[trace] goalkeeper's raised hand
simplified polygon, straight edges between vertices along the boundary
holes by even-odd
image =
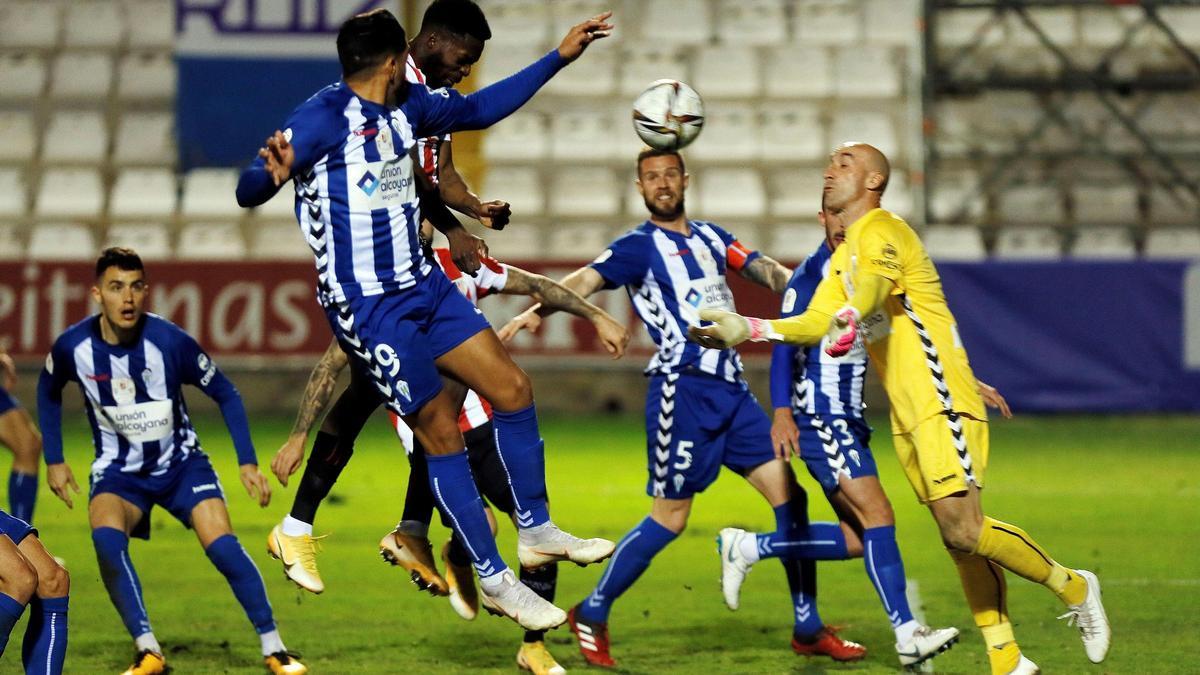
[[[829,356],[838,357],[845,355],[851,350],[857,337],[859,314],[853,307],[846,307],[838,312],[833,319],[828,335],[829,341],[825,351]]]
[[[699,312],[700,320],[712,322],[710,326],[690,326],[688,330],[688,338],[704,347],[716,349],[729,348],[748,340],[765,341],[771,330],[771,322],[763,319],[742,316],[736,313],[717,309],[704,309]]]

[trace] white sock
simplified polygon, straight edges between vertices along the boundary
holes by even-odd
[[[312,535],[313,527],[311,523],[306,523],[294,518],[289,514],[283,519],[281,530],[284,535],[291,536]]]
[[[481,577],[479,580],[480,586],[485,592],[498,590],[500,586],[504,584],[505,580],[505,572],[509,572],[509,568],[505,567],[486,577]]]
[[[404,534],[411,536],[428,539],[429,524],[420,521],[412,520],[401,520],[395,529]]]
[[[277,629],[268,632],[259,634],[262,647],[262,653],[264,657],[282,651],[287,651]]]
[[[916,619],[911,619],[894,628],[898,645],[904,645],[911,640],[916,630],[922,626]]]
[[[158,654],[162,654],[162,650],[157,640],[152,632],[147,632],[135,638],[135,648],[139,653],[146,650],[154,652]]]
[[[757,563],[760,559],[757,543],[757,538],[755,534],[751,533],[747,533],[739,542],[739,549],[742,555],[749,564]]]

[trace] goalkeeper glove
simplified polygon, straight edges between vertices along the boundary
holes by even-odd
[[[828,335],[829,341],[825,350],[827,354],[833,357],[843,356],[851,350],[857,337],[858,331],[859,312],[855,308],[848,306],[841,310],[835,315]]]

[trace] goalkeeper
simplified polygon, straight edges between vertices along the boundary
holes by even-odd
[[[958,570],[969,606],[986,642],[992,673],[1036,673],[1038,667],[1020,653],[1007,612],[1005,583],[1002,568],[1049,588],[1069,607],[1065,616],[1078,625],[1089,660],[1098,663],[1105,659],[1111,634],[1101,600],[1099,583],[1094,573],[1062,567],[1022,529],[983,514],[980,496],[988,457],[988,433],[984,405],[935,268],[915,232],[899,217],[879,207],[890,174],[887,159],[878,149],[862,143],[846,143],[831,152],[824,180],[824,198],[829,209],[842,211],[847,226],[845,243],[831,256],[830,272],[818,286],[805,313],[776,321],[745,317],[722,310],[703,310],[699,316],[713,325],[688,330],[692,339],[709,348],[729,347],[748,340],[810,345],[829,335],[828,354],[842,356],[860,339],[878,369],[890,400],[894,442],[898,458],[919,500],[928,506]]]

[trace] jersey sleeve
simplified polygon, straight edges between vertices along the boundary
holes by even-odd
[[[508,267],[492,258],[481,258],[481,264],[480,268],[472,279],[476,287],[477,297],[481,298],[491,293],[503,291],[508,279]]]
[[[250,434],[248,420],[240,394],[234,385],[218,368],[212,359],[190,335],[176,328],[176,348],[179,360],[178,365],[181,383],[195,385],[218,404],[234,444],[239,465],[257,464],[256,454]]]
[[[62,416],[62,390],[74,377],[73,361],[63,339],[59,338],[52,347],[51,351],[39,376],[37,392],[39,425],[42,435],[43,456],[47,465],[63,463],[64,459],[63,443],[61,426]]]
[[[761,256],[761,252],[748,247],[737,239],[733,234],[714,224],[709,223],[713,230],[721,240],[725,248],[728,267],[736,271],[740,271],[756,258]]]
[[[895,282],[902,277],[902,261],[907,253],[904,249],[902,233],[891,218],[873,218],[861,224],[862,229],[858,236],[857,253],[858,267],[855,274],[869,273],[884,277]]]
[[[652,245],[649,241],[635,233],[629,233],[615,241],[589,265],[600,274],[604,281],[606,290],[616,288],[637,282],[644,278],[648,267],[646,256],[647,247]]]

